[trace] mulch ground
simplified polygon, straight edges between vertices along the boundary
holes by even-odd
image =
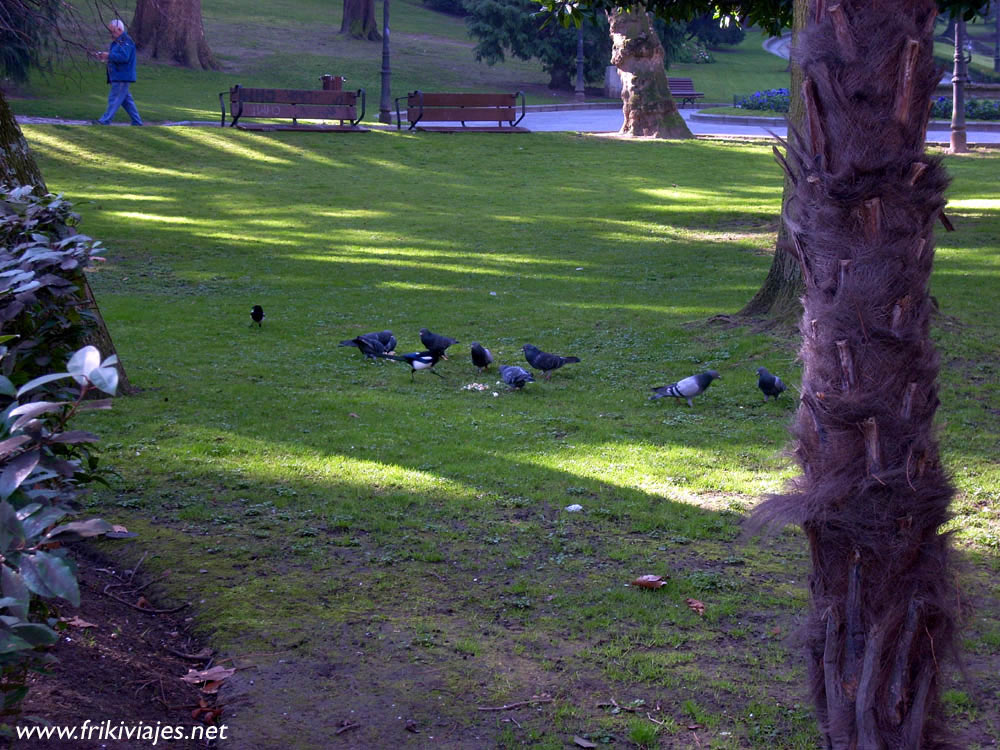
[[[59,616],[64,620],[58,645],[52,650],[58,661],[47,675],[31,675],[30,690],[16,725],[24,727],[36,725],[38,720],[54,726],[80,726],[85,720],[123,732],[123,728],[183,727],[185,733],[197,724],[207,727],[226,723],[222,708],[215,705],[215,695],[181,679],[191,671],[215,666],[211,653],[191,637],[188,607],[171,612],[152,611],[170,608],[170,604],[157,601],[154,577],[144,575],[138,554],[133,569],[124,569],[90,549],[75,549],[81,593],[81,607],[59,606]],[[13,747],[36,750],[66,747],[75,750],[95,750],[113,747],[117,750],[150,749],[150,740],[124,740],[124,733],[100,738],[96,731],[89,740],[14,740]],[[213,747],[215,743],[204,740],[161,741],[155,744],[180,749]]]

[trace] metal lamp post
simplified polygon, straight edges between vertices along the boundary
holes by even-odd
[[[392,123],[391,106],[391,90],[390,81],[391,77],[390,58],[390,0],[383,0],[383,22],[381,84],[379,111],[379,123]]]
[[[582,24],[577,28],[577,48],[575,100],[582,102],[585,98],[584,73],[584,46]]]
[[[967,134],[965,112],[965,85],[968,80],[968,64],[971,60],[971,53],[966,52],[966,25],[963,18],[957,17],[955,25],[955,41],[954,66],[952,82],[953,86],[953,108],[951,124],[950,145],[950,153],[964,153],[968,152],[967,143]]]

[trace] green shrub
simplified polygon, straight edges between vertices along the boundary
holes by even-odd
[[[765,111],[788,112],[790,102],[788,88],[777,88],[762,91],[758,91],[751,95],[738,100],[735,106],[742,109]]]
[[[977,99],[973,98],[966,101],[965,106],[965,114],[967,119],[994,121],[1000,120],[1000,100]],[[952,98],[940,96],[933,99],[931,113],[932,118],[950,120],[952,116],[953,104]]]

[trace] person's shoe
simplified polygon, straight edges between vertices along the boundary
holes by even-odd
[[[108,124],[103,122],[99,119],[94,119],[89,121],[89,124],[94,125],[106,125]]]
[[[142,122],[134,122],[130,124],[133,126],[142,126],[145,124]]]

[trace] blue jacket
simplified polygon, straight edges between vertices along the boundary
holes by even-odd
[[[127,33],[123,33],[116,39],[112,40],[109,47],[107,66],[107,82],[136,82],[136,46]]]

